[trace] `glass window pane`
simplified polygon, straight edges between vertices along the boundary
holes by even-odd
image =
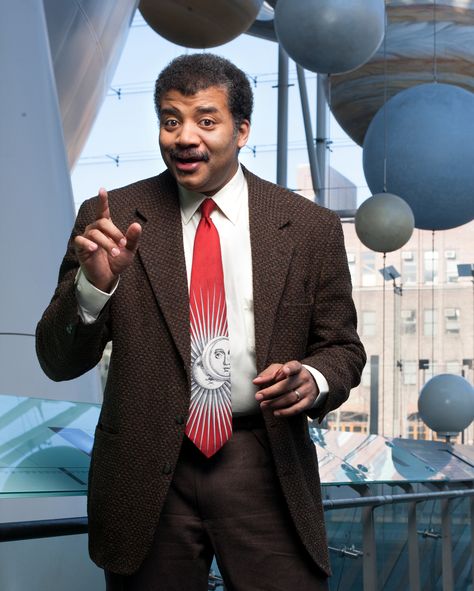
[[[438,252],[434,251],[424,251],[424,283],[438,283]]]
[[[409,251],[402,251],[402,281],[404,285],[410,285],[416,284],[417,280],[417,263],[416,258],[413,252]]]
[[[370,252],[363,252],[362,255],[362,286],[375,286],[376,284],[375,254]]]
[[[448,334],[459,334],[460,330],[460,308],[445,308],[444,312],[445,322],[445,332]]]
[[[436,310],[430,309],[424,309],[424,323],[423,332],[424,336],[432,336],[437,334],[437,315]]]
[[[416,385],[417,381],[417,375],[418,365],[417,361],[411,361],[403,360],[402,365],[403,385]]]
[[[401,329],[403,334],[416,334],[416,310],[412,309],[408,309],[406,310],[402,310],[400,314],[401,316]]]
[[[376,333],[376,311],[362,311],[362,336],[374,336]]]

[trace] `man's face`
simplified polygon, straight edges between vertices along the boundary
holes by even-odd
[[[190,190],[212,196],[226,184],[238,170],[238,149],[243,147],[247,141],[250,125],[247,120],[243,121],[236,131],[233,118],[228,106],[227,90],[218,86],[213,86],[187,97],[174,89],[163,95],[160,106],[161,113],[159,142],[162,156],[168,168],[179,184]]]

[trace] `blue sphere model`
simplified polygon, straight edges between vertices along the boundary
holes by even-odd
[[[293,60],[308,70],[321,73],[338,73],[350,71],[360,66],[371,58],[381,44],[384,34],[385,10],[384,0],[279,0],[275,8],[275,30],[280,43]]]
[[[384,156],[386,156],[386,187],[388,191],[401,197],[411,206],[415,219],[415,227],[427,230],[441,230],[453,228],[469,222],[474,218],[474,94],[455,86],[437,83],[416,86],[401,92],[391,99],[379,110],[368,128],[363,144],[363,166],[368,186],[373,193],[382,192],[384,184]]]

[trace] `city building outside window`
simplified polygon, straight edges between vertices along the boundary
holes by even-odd
[[[424,251],[424,283],[430,284],[438,282],[438,251]]]
[[[364,368],[362,373],[361,380],[361,385],[365,387],[370,387],[371,383],[371,370],[370,365],[371,364],[367,363]]]
[[[457,258],[455,250],[445,250],[445,256],[446,282],[449,283],[458,281]]]
[[[437,313],[436,309],[424,309],[424,315],[423,332],[424,336],[433,336],[437,334]]]
[[[417,385],[417,380],[418,362],[413,360],[412,361],[406,360],[402,360],[402,365],[403,385]]]
[[[446,364],[446,373],[458,375],[462,375],[462,365],[460,361],[456,360],[452,361],[447,361]]]
[[[401,319],[401,329],[403,334],[416,334],[416,310],[412,309],[408,309],[400,311]]]
[[[352,285],[356,286],[358,285],[357,281],[356,270],[356,257],[354,253],[348,251],[347,256],[350,274],[351,276]]]
[[[414,253],[411,251],[402,251],[402,281],[405,286],[410,285],[416,284],[417,280],[417,262]]]
[[[367,311],[362,311],[362,336],[375,336],[376,332],[376,311],[369,311],[365,310]]]
[[[445,330],[446,334],[459,334],[460,330],[460,308],[445,308],[444,312],[445,322]]]
[[[376,286],[375,253],[369,252],[363,252],[362,255],[362,286],[366,287],[369,286]]]

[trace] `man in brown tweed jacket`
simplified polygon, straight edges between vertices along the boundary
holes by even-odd
[[[158,77],[155,98],[160,125],[160,146],[168,171],[109,193],[101,189],[98,197],[85,202],[80,209],[60,272],[58,287],[37,328],[37,352],[44,371],[55,381],[75,378],[98,364],[107,341],[112,341],[113,349],[102,409],[96,432],[89,479],[89,532],[91,557],[105,570],[108,590],[205,591],[211,559],[215,555],[228,589],[239,591],[325,590],[330,572],[316,453],[308,433],[308,417],[320,419],[344,402],[359,379],[366,357],[356,332],[356,319],[340,221],[335,214],[240,168],[237,155],[248,139],[253,95],[245,75],[230,62],[208,53],[177,57]],[[200,217],[199,204],[208,196],[217,203],[212,215],[221,243],[229,327],[233,429],[232,439],[208,459],[185,435],[193,376],[188,293],[193,240]]]

